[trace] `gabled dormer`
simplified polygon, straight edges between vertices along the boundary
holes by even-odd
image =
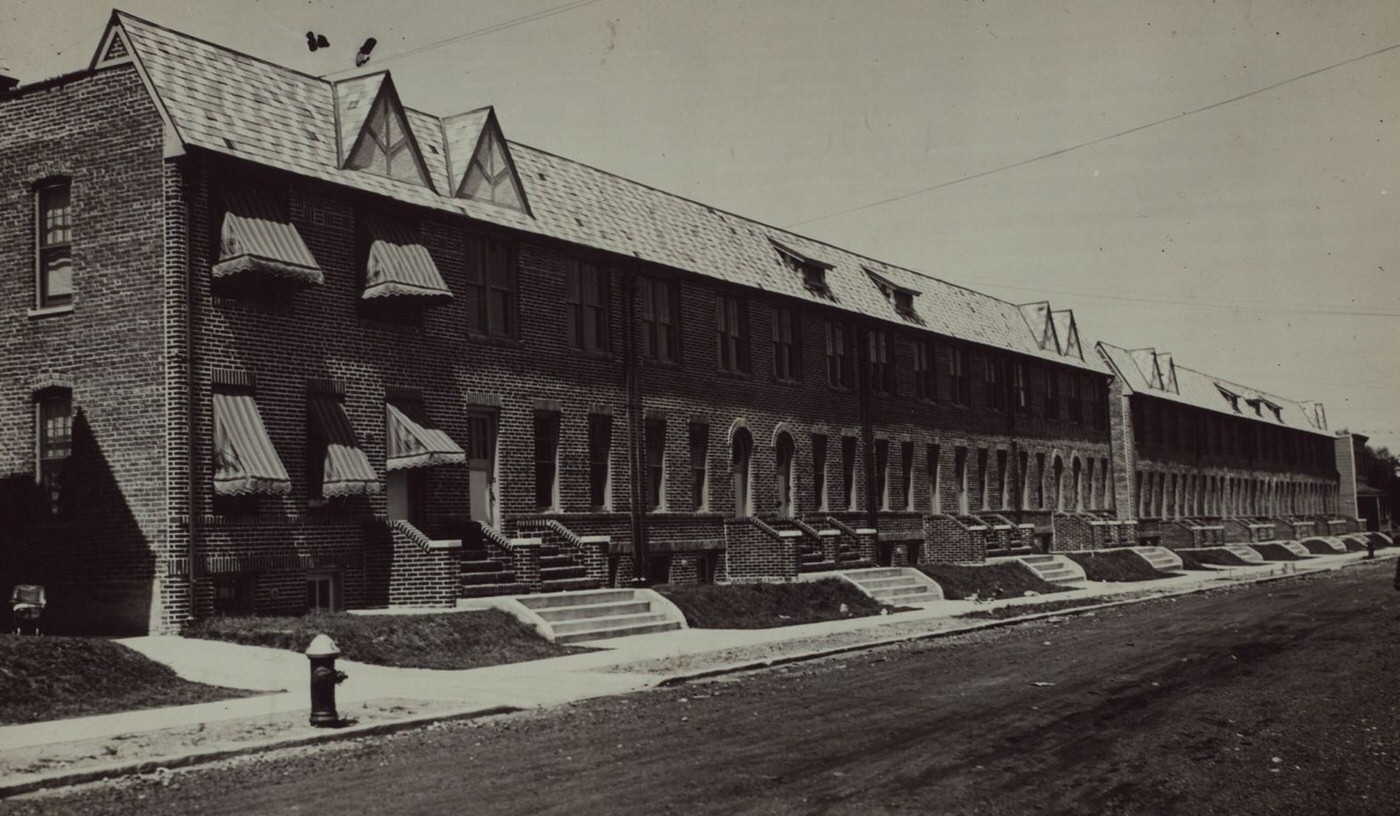
[[[1023,304],[1018,307],[1038,346],[1043,351],[1052,351],[1059,354],[1059,342],[1057,338],[1054,324],[1051,318],[1051,309],[1048,301]]]
[[[1237,414],[1241,413],[1240,406],[1241,395],[1218,382],[1215,384],[1222,397],[1230,404],[1233,412]]]
[[[343,168],[363,171],[428,188],[434,189],[418,144],[388,72],[336,82],[335,90],[342,162]]]
[[[833,268],[832,264],[812,258],[776,240],[769,239],[781,262],[788,268],[800,275],[804,287],[814,294],[825,298],[835,300],[826,278],[826,273]]]
[[[1162,378],[1162,390],[1180,394],[1176,371],[1171,353],[1164,353],[1156,354],[1158,369]]]
[[[493,109],[489,107],[445,119],[443,123],[453,184],[453,194],[457,197],[488,202],[530,215],[530,211],[524,189]]]
[[[1051,311],[1051,319],[1059,345],[1058,350],[1061,355],[1083,359],[1083,355],[1076,321],[1071,310]]]
[[[919,292],[913,289],[899,285],[866,267],[865,271],[900,317],[910,321],[922,323],[915,309],[914,302]]]

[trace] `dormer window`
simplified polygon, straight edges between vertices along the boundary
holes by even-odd
[[[1216,387],[1224,399],[1229,402],[1234,413],[1240,414],[1240,395],[1224,387],[1217,383]]]
[[[804,255],[774,240],[773,246],[784,265],[801,276],[802,283],[807,290],[821,297],[834,299],[826,279],[826,272],[833,266]]]
[[[899,316],[909,321],[921,322],[914,307],[914,299],[918,293],[914,290],[897,285],[888,279],[868,269],[866,272]]]

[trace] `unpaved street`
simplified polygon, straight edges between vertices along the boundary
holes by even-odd
[[[1331,573],[850,655],[745,676],[537,712],[171,774],[166,780],[100,784],[70,795],[0,802],[0,813],[571,813],[884,813],[1392,814],[1400,811],[1400,703],[1394,691],[1400,667],[1400,594],[1390,588],[1391,562]]]

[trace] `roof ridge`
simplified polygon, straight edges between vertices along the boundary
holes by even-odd
[[[197,42],[223,52],[243,57],[288,73],[334,86],[334,81],[260,57],[239,50],[147,19],[115,7],[112,15],[129,19],[183,38]]]
[[[850,250],[821,239],[792,231],[786,228],[772,225],[751,217],[705,203],[579,160],[570,158],[539,147],[508,139],[510,144],[580,166],[688,203],[734,218],[739,219],[766,230],[774,230],[788,236],[820,245],[867,262],[871,262],[895,269],[932,281],[968,292],[976,296],[1014,307],[1021,305],[967,286],[940,278],[923,271],[904,266]]]

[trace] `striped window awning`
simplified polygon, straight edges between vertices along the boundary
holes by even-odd
[[[226,279],[252,272],[306,286],[323,284],[324,276],[304,241],[290,220],[264,191],[255,186],[235,185],[223,191],[225,210],[220,239],[220,260],[211,269],[214,280]]]
[[[214,455],[215,466],[214,489],[217,495],[237,496],[256,495],[286,495],[290,490],[290,479],[267,433],[251,391],[214,391],[213,398]]]
[[[452,295],[427,249],[413,231],[403,224],[387,218],[370,214],[363,217],[364,227],[368,232],[369,248],[366,258],[365,281],[362,299],[367,300],[396,297],[410,297],[422,300],[425,305],[438,305],[451,301]]]
[[[321,494],[327,498],[374,494],[380,492],[379,480],[357,438],[349,418],[339,397],[332,394],[312,394],[308,400],[312,431],[324,446],[321,480]]]
[[[466,463],[466,453],[445,432],[432,426],[421,400],[398,399],[386,403],[386,470],[397,470]]]

